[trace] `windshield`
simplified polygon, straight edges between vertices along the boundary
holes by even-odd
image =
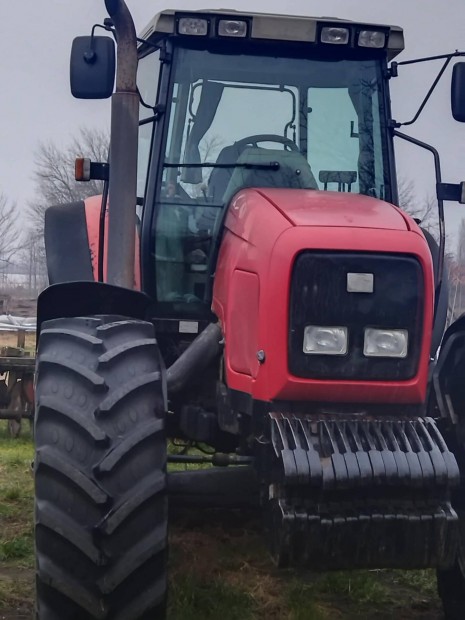
[[[224,208],[239,189],[247,187],[285,187],[354,192],[381,198],[389,197],[385,117],[382,89],[382,65],[379,59],[327,60],[296,57],[283,58],[242,54],[231,56],[204,50],[176,48],[168,115],[169,114],[161,189],[158,196],[155,246],[158,301],[209,304],[208,281],[216,239],[220,231]]]
[[[208,198],[217,205],[225,198],[218,191],[217,175],[209,165],[239,164],[252,161],[265,149],[290,151],[297,154],[290,160],[299,160],[312,175],[314,188],[357,192],[381,198],[385,195],[387,165],[382,137],[385,131],[381,91],[381,65],[379,60],[318,60],[305,58],[280,58],[246,55],[230,57],[201,50],[178,49],[165,162],[165,177],[170,190],[184,191],[192,198]],[[234,175],[234,169],[229,169],[229,176]],[[196,168],[203,163],[205,170]],[[269,139],[256,140],[257,136]],[[243,155],[247,148],[249,157]]]

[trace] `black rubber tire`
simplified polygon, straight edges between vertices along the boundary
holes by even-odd
[[[465,617],[465,577],[462,569],[457,561],[451,569],[437,571],[437,576],[438,594],[442,601],[445,620],[463,620]]]
[[[36,545],[37,620],[163,620],[166,616],[167,509],[164,369],[151,323],[117,317],[60,318],[44,323],[40,336],[37,359],[36,390],[35,523]]]

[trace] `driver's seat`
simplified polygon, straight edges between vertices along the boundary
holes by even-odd
[[[267,149],[256,147],[247,147],[237,159],[237,164],[255,164],[264,168],[247,168],[239,166],[235,168],[223,194],[222,202],[227,204],[234,194],[241,189],[251,187],[309,189],[318,190],[318,184],[305,157],[297,151],[290,151],[282,149]],[[266,165],[275,162],[280,166],[276,169],[266,167]]]
[[[246,144],[235,143],[225,147],[221,150],[215,163],[221,165],[231,165],[231,168],[214,168],[211,173],[208,183],[208,194],[214,204],[222,204],[225,191],[231,179],[234,170],[234,166],[240,156],[247,146]]]

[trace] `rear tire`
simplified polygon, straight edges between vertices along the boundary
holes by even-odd
[[[465,577],[459,562],[457,560],[455,564],[451,569],[437,571],[437,576],[438,592],[439,596],[442,600],[445,620],[463,620],[465,617]]]
[[[36,548],[37,620],[163,620],[166,616],[167,505],[166,492],[166,459],[164,383],[163,367],[151,323],[114,317],[60,318],[43,324],[37,356],[36,394],[35,519]]]

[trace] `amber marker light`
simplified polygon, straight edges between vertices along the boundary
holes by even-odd
[[[89,181],[91,177],[91,160],[88,158],[77,158],[75,161],[75,181]]]

